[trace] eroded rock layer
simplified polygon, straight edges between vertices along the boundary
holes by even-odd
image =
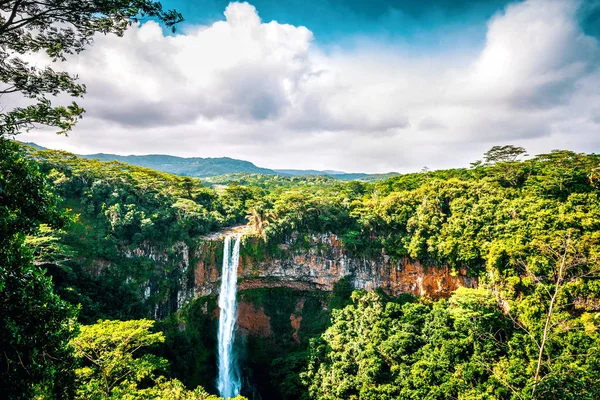
[[[254,256],[248,252],[242,252],[238,271],[239,283],[238,288],[242,291],[248,289],[284,287],[305,291],[316,290],[331,291],[336,283],[345,277],[350,280],[354,288],[370,290],[380,288],[390,295],[395,296],[405,293],[436,298],[447,297],[459,287],[477,287],[477,278],[468,277],[465,268],[455,273],[448,267],[426,266],[419,262],[406,259],[394,260],[385,255],[374,257],[358,257],[351,254],[342,244],[337,235],[327,234],[309,236],[302,247],[295,246],[298,237],[292,236],[286,244],[281,245],[275,255]],[[220,278],[218,246],[220,246],[219,239],[212,238],[203,243],[198,250],[203,254],[194,271],[194,292],[196,296],[217,295]]]

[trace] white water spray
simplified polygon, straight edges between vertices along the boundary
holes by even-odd
[[[236,358],[233,351],[234,337],[234,331],[237,315],[236,293],[237,279],[237,271],[239,262],[240,242],[240,235],[235,238],[235,243],[231,251],[231,236],[226,237],[224,243],[223,265],[222,270],[221,284],[218,303],[220,311],[218,334],[218,376],[217,385],[220,396],[226,399],[235,397],[239,395],[241,387],[241,382],[240,373]]]

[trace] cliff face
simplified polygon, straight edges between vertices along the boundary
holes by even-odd
[[[348,278],[356,289],[370,289],[381,288],[389,295],[396,296],[405,293],[436,298],[447,297],[459,287],[477,287],[476,278],[466,276],[466,270],[462,270],[453,275],[448,267],[427,267],[416,261],[405,260],[395,261],[384,255],[376,258],[358,257],[352,256],[344,247],[336,235],[325,234],[309,236],[302,249],[295,246],[298,237],[292,236],[286,244],[280,245],[277,255],[254,257],[243,251],[238,271],[238,287],[240,291],[248,289],[284,287],[305,291],[317,290],[330,292],[341,278]],[[201,254],[194,270],[194,292],[195,296],[217,295],[220,280],[221,258],[217,250],[223,243],[213,237],[202,244],[198,250]]]
[[[276,360],[304,352],[312,339],[321,335],[331,323],[331,309],[348,305],[351,289],[381,289],[394,297],[406,293],[435,298],[446,297],[459,287],[477,287],[477,279],[467,276],[464,270],[454,275],[448,267],[427,266],[412,260],[395,260],[383,254],[374,257],[356,256],[345,247],[336,235],[320,234],[307,236],[293,235],[282,245],[267,248],[262,242],[250,236],[243,238],[238,271],[238,308],[236,341],[247,388],[252,388],[266,400],[281,389],[273,386],[274,368],[293,368],[287,364],[272,364]],[[216,234],[205,238],[189,252],[189,283],[194,298],[182,311],[188,324],[181,332],[195,338],[199,331],[206,332],[204,341],[198,347],[197,352],[212,351],[217,346],[208,340],[216,338],[216,328],[219,311],[217,302],[223,258],[223,236]],[[209,374],[205,371],[197,371],[200,380],[207,376],[214,382],[213,370]],[[241,233],[236,229],[226,233]],[[343,279],[341,286],[333,287]],[[210,353],[211,360],[217,355]]]
[[[182,241],[168,246],[159,246],[145,242],[135,247],[120,246],[116,248],[112,259],[97,258],[89,260],[84,266],[84,271],[92,277],[101,278],[108,274],[118,277],[120,281],[124,282],[132,289],[136,291],[143,300],[147,309],[147,316],[156,319],[163,319],[177,311],[194,296],[193,267],[196,263],[192,256],[194,247]]]
[[[448,267],[424,266],[419,261],[403,260],[394,260],[383,254],[376,257],[357,257],[347,250],[336,235],[326,234],[303,236],[292,234],[287,241],[276,248],[268,250],[257,240],[251,236],[247,236],[242,247],[238,272],[238,290],[242,292],[253,289],[286,288],[301,292],[328,292],[333,290],[335,284],[345,277],[354,289],[382,289],[389,295],[396,296],[406,293],[434,298],[447,297],[459,287],[477,287],[477,278],[467,277],[464,270],[454,275]],[[88,274],[99,276],[116,265],[120,266],[116,270],[123,280],[136,287],[146,303],[150,315],[157,319],[162,319],[175,312],[194,297],[218,296],[223,252],[223,234],[213,234],[191,245],[181,242],[164,250],[145,244],[133,249],[122,248],[120,260],[92,260],[88,267]],[[241,328],[247,313],[248,330],[260,336],[267,335],[269,322],[251,303],[240,307]],[[225,233],[249,234],[247,227],[237,227]],[[290,322],[294,326],[300,326],[299,316],[292,316]],[[259,332],[254,332],[255,326],[261,326]]]

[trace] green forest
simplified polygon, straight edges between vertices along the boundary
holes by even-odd
[[[509,145],[492,149],[470,168],[417,173],[374,182],[338,181],[330,178],[247,175],[213,187],[194,178],[176,176],[121,163],[82,159],[63,151],[36,151],[12,141],[2,140],[2,333],[5,359],[1,372],[3,383],[13,398],[61,396],[84,398],[210,398],[197,384],[209,387],[214,376],[214,322],[198,311],[202,302],[215,308],[215,299],[197,299],[179,309],[175,296],[188,271],[180,269],[177,258],[158,265],[147,257],[131,257],[127,253],[148,245],[168,251],[184,244],[193,247],[207,233],[245,222],[253,227],[253,238],[244,249],[253,258],[276,252],[290,234],[335,233],[354,255],[375,258],[383,252],[391,257],[422,260],[432,267],[446,265],[479,278],[479,289],[461,289],[442,301],[415,297],[392,298],[381,292],[354,291],[342,286],[329,295],[314,294],[330,306],[306,324],[310,332],[299,346],[266,351],[258,341],[248,350],[263,354],[260,362],[267,371],[272,398],[341,399],[596,399],[600,374],[599,297],[600,156],[558,151],[518,161],[523,150]],[[268,307],[285,293],[267,289],[243,294]],[[182,332],[176,329],[181,320],[196,327]],[[144,295],[140,287],[151,281],[151,295]],[[93,268],[100,259],[107,268]],[[288,293],[292,308],[294,293]]]
[[[477,288],[461,288],[441,298],[408,294],[393,296],[381,289],[355,291],[350,277],[339,280],[331,291],[267,286],[239,290],[238,298],[264,312],[272,330],[270,337],[247,336],[239,345],[244,387],[238,399],[313,400],[452,400],[600,399],[600,155],[558,150],[529,157],[524,148],[512,145],[496,145],[467,167],[394,175],[372,175],[349,181],[329,176],[299,176],[239,172],[200,178],[173,174],[117,161],[103,161],[56,150],[40,150],[14,140],[27,130],[45,127],[69,135],[85,111],[75,103],[63,107],[53,103],[57,95],[81,97],[87,88],[66,72],[38,68],[15,56],[41,52],[58,61],[89,47],[95,34],[122,34],[133,23],[151,17],[170,29],[183,20],[181,15],[149,0],[81,1],[0,1],[0,95],[20,92],[33,103],[0,112],[0,397],[11,399],[114,399],[217,400],[216,365],[217,296],[195,294],[196,265],[219,265],[224,255],[220,242],[208,242],[207,236],[241,226],[247,227],[240,256],[255,263],[319,251],[309,239],[318,234],[334,235],[353,258],[379,263],[384,259],[417,261],[431,269],[449,267],[452,274],[477,279]],[[302,303],[301,329],[294,331],[289,321]]]

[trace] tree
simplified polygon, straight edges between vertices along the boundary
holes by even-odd
[[[560,369],[553,367],[557,357],[570,361],[581,356],[576,344],[569,344],[569,338],[565,331],[582,329],[581,321],[573,316],[570,300],[585,283],[585,281],[596,280],[600,277],[600,266],[597,254],[590,253],[590,247],[595,247],[598,238],[580,238],[573,229],[565,233],[549,240],[535,240],[539,253],[531,260],[530,265],[524,265],[525,278],[535,282],[537,292],[517,306],[517,325],[533,339],[537,353],[533,360],[533,375],[531,389],[533,398],[537,398],[538,386],[542,380],[550,380],[556,383],[563,379],[560,375],[564,374],[564,365],[559,365]],[[532,318],[524,308],[534,308],[541,315],[537,318]],[[571,374],[575,373],[577,364],[573,362]],[[565,347],[561,353],[556,354],[561,345]],[[573,353],[573,348],[578,349]]]
[[[77,77],[48,67],[42,69],[32,65],[23,59],[23,55],[34,53],[45,53],[54,61],[64,61],[69,55],[83,51],[93,40],[94,34],[107,34],[111,33],[121,36],[132,23],[148,17],[157,18],[170,28],[182,20],[182,15],[174,11],[163,11],[161,3],[150,0],[2,0],[0,4],[0,84],[0,98],[7,95],[18,94],[31,100],[33,104],[22,107],[17,107],[0,115],[0,137],[17,134],[39,124],[58,128],[60,134],[70,131],[85,111],[74,102],[67,106],[54,106],[48,97],[63,94],[80,98],[85,92],[85,86],[76,82]]]
[[[526,150],[522,147],[518,147],[511,145],[507,145],[503,146],[494,146],[484,154],[484,160],[486,164],[490,165],[499,163],[504,162],[513,162],[518,160],[522,156],[527,156]]]
[[[192,391],[187,390],[180,381],[174,379],[168,380],[161,376],[157,376],[156,372],[166,367],[168,361],[144,351],[165,340],[163,332],[151,333],[155,321],[145,320],[115,321],[105,320],[92,325],[82,326],[80,334],[72,340],[76,356],[81,360],[81,366],[76,371],[78,381],[77,398],[84,399],[123,399],[132,400],[136,399],[177,400],[218,400],[217,396],[209,395],[201,386]]]
[[[523,169],[519,159],[522,156],[527,156],[526,150],[522,147],[518,147],[510,145],[503,146],[494,146],[484,154],[485,165],[491,167],[491,171],[498,179],[502,183],[513,186],[517,186],[523,179],[526,173]],[[472,164],[473,167],[476,168],[480,165]]]
[[[69,397],[71,352],[68,342],[74,333],[75,309],[54,294],[52,281],[41,268],[33,264],[31,253],[24,244],[25,235],[36,232],[41,223],[58,229],[63,221],[56,200],[36,166],[24,156],[20,148],[6,138],[38,125],[57,127],[60,133],[69,132],[85,111],[75,103],[67,106],[53,105],[48,97],[63,94],[80,98],[85,92],[85,86],[76,82],[76,77],[49,67],[41,69],[28,63],[23,56],[45,52],[53,61],[64,60],[71,54],[78,53],[91,43],[96,33],[121,35],[130,24],[145,17],[157,18],[170,27],[182,19],[176,11],[163,11],[160,3],[149,0],[0,0],[0,107],[3,111],[0,115],[0,351],[0,379],[3,389],[3,395],[9,398],[31,398],[34,392],[55,397]],[[12,96],[28,98],[29,105],[8,109],[5,99]]]
[[[83,367],[76,370],[78,379],[81,383],[78,389],[78,397],[84,398],[109,397],[117,386],[133,386],[144,379],[154,377],[154,371],[165,367],[166,361],[149,354],[139,356],[135,353],[142,349],[164,341],[163,333],[150,333],[154,322],[149,320],[134,320],[132,321],[99,321],[96,325],[82,326],[80,334],[72,341],[76,356],[84,361]]]
[[[0,138],[0,382],[3,397],[10,399],[29,399],[35,391],[42,391],[53,397],[69,397],[72,357],[68,342],[74,334],[76,310],[54,293],[52,281],[41,268],[33,264],[31,253],[24,243],[26,234],[34,233],[42,222],[59,228],[64,220],[57,206],[58,200],[51,192],[37,166],[19,153],[17,144]]]
[[[352,294],[353,303],[341,310],[334,310],[331,325],[319,339],[311,343],[306,373],[301,375],[308,388],[310,398],[321,400],[354,399],[477,399],[502,398],[503,390],[492,377],[486,366],[492,365],[503,352],[491,338],[504,333],[502,315],[491,293],[485,290],[462,289],[454,294],[448,302],[443,300],[432,304],[386,302],[384,296],[374,292]],[[479,396],[485,393],[491,394],[487,397]]]
[[[508,344],[511,350],[504,365],[497,365],[494,372],[509,387],[518,388],[522,398],[548,399],[555,398],[598,398],[600,390],[596,389],[600,383],[600,364],[596,361],[600,347],[600,336],[597,331],[600,316],[595,305],[599,294],[599,247],[600,205],[596,193],[574,193],[564,200],[531,198],[522,200],[515,199],[510,207],[519,210],[515,217],[511,217],[511,234],[503,237],[498,237],[490,243],[487,258],[488,285],[493,286],[505,311],[512,320],[516,329]]]
[[[540,188],[546,193],[565,200],[570,192],[592,189],[593,185],[593,159],[582,154],[578,154],[571,151],[561,150],[554,150],[549,153],[537,155],[534,161],[539,164],[540,175],[534,185]]]
[[[571,239],[568,235],[559,246],[563,247],[557,251],[548,246],[546,252],[551,253],[553,269],[551,276],[553,287],[549,288],[548,293],[549,299],[544,323],[539,342],[539,349],[533,382],[532,394],[535,395],[536,387],[540,380],[541,370],[544,362],[544,358],[549,335],[555,318],[555,314],[561,292],[564,288],[565,282],[574,277],[569,275],[569,271],[585,263],[578,255],[573,253]],[[534,279],[539,279],[533,275]]]

